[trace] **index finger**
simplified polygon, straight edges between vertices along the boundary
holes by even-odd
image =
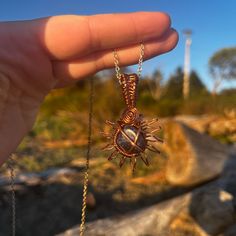
[[[159,12],[135,12],[137,13],[117,14],[108,14],[89,16],[66,15],[62,16],[56,16],[39,20],[37,22],[38,28],[42,28],[42,24],[44,24],[44,31],[40,35],[41,43],[47,50],[52,58],[62,60],[72,59],[84,56],[96,51],[104,50],[132,45],[137,43],[160,38],[170,29],[170,18],[167,14]]]

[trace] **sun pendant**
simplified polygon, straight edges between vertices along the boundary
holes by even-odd
[[[123,96],[127,107],[122,114],[120,118],[117,122],[106,121],[106,123],[112,126],[113,132],[110,134],[104,134],[104,136],[110,140],[110,143],[103,148],[103,150],[112,150],[107,160],[111,160],[115,158],[120,157],[120,166],[121,168],[128,158],[132,164],[133,171],[135,169],[137,160],[140,157],[144,163],[148,166],[149,162],[145,152],[147,149],[154,152],[161,153],[152,143],[158,142],[162,142],[162,140],[153,134],[158,131],[162,128],[158,125],[157,128],[152,128],[157,122],[158,124],[158,119],[154,119],[150,121],[145,121],[142,116],[136,108],[136,104],[138,77],[136,74],[122,74],[120,79]]]

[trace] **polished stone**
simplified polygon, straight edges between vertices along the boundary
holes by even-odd
[[[146,147],[146,142],[147,144],[144,134],[141,132],[138,133],[138,130],[139,129],[134,126],[128,125],[126,125],[122,127],[122,129],[125,134],[123,134],[120,130],[117,135],[116,143],[118,146],[120,148],[125,152],[129,154],[138,154],[143,151],[144,151]],[[134,142],[136,139],[136,143],[135,144],[139,147],[133,147],[132,142]],[[136,136],[138,135],[138,137]]]

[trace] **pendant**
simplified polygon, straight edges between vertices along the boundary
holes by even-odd
[[[121,168],[127,159],[129,159],[132,166],[133,172],[136,166],[137,158],[141,158],[142,161],[149,167],[149,162],[146,156],[145,152],[147,149],[153,152],[160,153],[160,152],[152,143],[159,142],[163,142],[160,138],[154,135],[155,132],[160,130],[162,128],[159,126],[153,130],[152,127],[153,125],[158,122],[158,119],[154,119],[150,121],[143,120],[143,115],[139,113],[138,109],[136,107],[137,91],[137,87],[139,78],[137,74],[121,74],[120,79],[120,83],[122,90],[122,94],[125,101],[126,107],[121,116],[119,120],[115,122],[106,121],[107,124],[111,125],[113,130],[112,134],[104,134],[105,137],[110,140],[110,143],[103,148],[103,150],[110,150],[111,152],[107,160],[111,160],[115,158],[120,157],[120,162],[119,164]]]

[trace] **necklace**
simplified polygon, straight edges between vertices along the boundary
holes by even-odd
[[[163,142],[160,138],[153,134],[162,127],[153,128],[153,125],[158,122],[158,119],[153,119],[149,121],[144,120],[143,116],[136,107],[137,93],[137,88],[139,79],[141,75],[144,53],[144,46],[142,43],[140,46],[140,57],[139,57],[137,74],[122,74],[120,69],[119,62],[118,54],[115,49],[113,53],[116,75],[117,78],[121,87],[122,93],[126,106],[120,117],[120,118],[117,122],[106,121],[107,124],[111,126],[113,130],[111,134],[103,133],[106,138],[111,141],[102,149],[112,151],[107,159],[110,160],[120,157],[120,162],[119,164],[121,168],[127,159],[129,159],[132,166],[133,172],[136,166],[137,158],[140,157],[144,163],[148,166],[149,162],[147,157],[145,153],[146,149],[151,150],[149,151],[160,153],[160,151],[152,144],[158,142]]]
[[[89,104],[89,113],[88,132],[87,153],[86,158],[86,167],[84,175],[83,192],[82,208],[81,217],[80,232],[80,236],[83,236],[85,231],[86,214],[87,200],[88,187],[89,175],[89,162],[91,150],[92,125],[93,111],[93,106],[94,88],[94,80],[92,76],[90,78],[90,90],[89,99],[90,97]]]
[[[160,153],[159,150],[151,143],[162,142],[162,140],[153,133],[160,130],[162,127],[153,128],[152,126],[158,122],[157,118],[148,121],[144,120],[143,116],[136,107],[138,81],[141,76],[144,53],[144,45],[141,43],[140,50],[140,57],[139,57],[137,74],[122,74],[119,64],[118,54],[116,50],[113,51],[116,76],[121,87],[122,93],[126,106],[119,120],[115,122],[105,121],[108,125],[112,126],[113,132],[109,134],[104,133],[104,136],[110,140],[109,144],[102,149],[107,150],[112,150],[112,152],[107,159],[110,160],[120,156],[120,166],[121,168],[128,158],[132,164],[134,171],[137,159],[139,156],[148,167],[149,162],[145,153],[146,149],[155,152]],[[88,130],[88,137],[86,161],[86,166],[84,175],[83,194],[81,218],[80,231],[80,236],[84,235],[85,230],[87,198],[89,175],[89,161],[91,153],[92,120],[93,115],[94,82],[92,76],[90,79],[89,109]],[[8,163],[8,167],[10,171],[11,195],[12,235],[12,236],[16,236],[16,204],[14,182],[14,161],[11,155]]]
[[[78,235],[83,236],[85,231],[86,214],[87,198],[89,174],[89,161],[91,153],[92,122],[93,114],[93,106],[94,88],[94,84],[93,77],[90,77],[90,82],[89,103],[89,107],[88,128],[88,137],[87,148],[86,161],[86,165],[84,174],[83,191],[82,208],[81,215],[80,234]],[[10,178],[11,200],[11,235],[14,236],[16,235],[16,202],[15,185],[15,181],[14,160],[13,155],[11,155],[7,163],[10,174]]]

